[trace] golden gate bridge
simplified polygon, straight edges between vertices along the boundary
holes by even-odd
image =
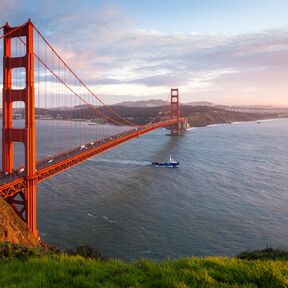
[[[2,153],[2,168],[0,180],[0,196],[11,205],[20,218],[24,220],[34,235],[38,237],[36,215],[36,200],[37,184],[88,159],[135,138],[159,128],[168,127],[172,136],[178,136],[185,130],[188,120],[180,116],[178,88],[172,88],[169,95],[171,106],[165,117],[156,117],[143,125],[135,124],[132,120],[122,116],[110,106],[106,105],[80,78],[61,57],[29,19],[25,24],[11,28],[7,22],[3,27],[3,34],[0,38],[3,39],[4,56],[3,61],[3,96]],[[81,133],[83,122],[69,121],[66,128],[71,130],[75,129],[75,138],[69,142],[70,149],[61,145],[63,139],[59,132],[53,136],[45,134],[47,129],[42,124],[49,119],[47,115],[49,109],[55,111],[60,109],[68,111],[83,104],[94,112],[96,121],[93,125],[95,136],[92,140],[83,145],[84,138]],[[24,121],[23,127],[15,125],[15,111],[17,106],[23,115]],[[16,157],[15,144],[22,143],[24,157],[22,162]],[[56,150],[51,153],[52,142],[56,143],[55,147],[61,147],[62,151]],[[113,126],[98,124],[100,119],[105,123],[113,124]],[[48,144],[51,150],[44,151]],[[59,122],[64,120],[55,118]],[[76,131],[76,127],[81,128]],[[109,131],[104,131],[109,127]]]

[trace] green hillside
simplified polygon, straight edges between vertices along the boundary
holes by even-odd
[[[263,257],[259,253],[253,254],[252,258],[263,258],[263,260],[247,260],[236,258],[211,257],[207,258],[187,258],[176,260],[167,260],[159,263],[148,260],[140,260],[128,263],[118,260],[105,260],[98,258],[85,258],[81,256],[47,252],[11,247],[6,245],[0,252],[0,287],[154,287],[234,287],[288,287],[288,267],[287,254],[276,254],[276,260],[265,260],[271,258],[267,253]],[[247,253],[245,258],[251,258]]]

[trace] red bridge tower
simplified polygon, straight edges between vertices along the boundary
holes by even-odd
[[[172,136],[176,136],[180,135],[180,129],[179,125],[180,125],[179,121],[180,115],[179,96],[179,92],[178,88],[171,88],[171,119],[177,119],[178,121],[178,122],[170,127],[171,133]]]
[[[3,173],[12,173],[14,162],[14,142],[22,142],[25,147],[25,165],[24,169],[26,185],[25,189],[12,196],[7,199],[16,212],[28,225],[28,226],[36,237],[38,235],[36,225],[36,183],[35,179],[36,165],[36,145],[34,87],[34,62],[33,39],[33,24],[29,21],[21,27],[10,27],[7,22],[4,28],[4,45],[3,74],[3,117],[2,140],[2,167]],[[13,102],[22,101],[25,105],[25,128],[20,129],[13,127]],[[12,70],[16,68],[25,68],[26,78],[26,87],[22,89],[13,89],[12,84]],[[25,37],[26,49],[26,54],[21,57],[12,57],[11,39],[16,37]]]

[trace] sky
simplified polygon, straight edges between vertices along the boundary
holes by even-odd
[[[108,1],[86,0],[79,1],[73,0],[51,1],[33,0],[0,0],[0,27],[7,21],[12,26],[20,25],[30,18],[35,25],[64,59],[88,86],[99,95],[104,102],[110,104],[130,100],[166,99],[171,87],[179,87],[181,102],[209,101],[215,104],[238,105],[265,105],[288,106],[288,83],[287,79],[288,59],[288,0],[282,0],[153,0],[113,0]]]

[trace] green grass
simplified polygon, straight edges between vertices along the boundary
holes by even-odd
[[[169,260],[158,263],[147,260],[139,260],[135,262],[126,263],[119,260],[102,260],[98,258],[85,258],[81,256],[77,256],[61,254],[45,253],[41,255],[33,254],[26,257],[5,257],[0,258],[0,287],[95,287],[179,287],[179,288],[190,287],[288,287],[288,261],[284,260],[245,260],[234,258],[222,258],[218,257],[200,258],[188,258],[177,260]]]
[[[89,246],[79,246],[64,253],[55,250],[47,250],[27,248],[21,245],[6,243],[0,243],[0,287],[154,287],[244,287],[288,287],[288,251],[269,248],[261,250],[243,252],[236,258],[213,257],[205,258],[185,258],[178,260],[168,260],[159,263],[147,260],[140,260],[128,263],[118,260],[110,260],[106,259]]]

